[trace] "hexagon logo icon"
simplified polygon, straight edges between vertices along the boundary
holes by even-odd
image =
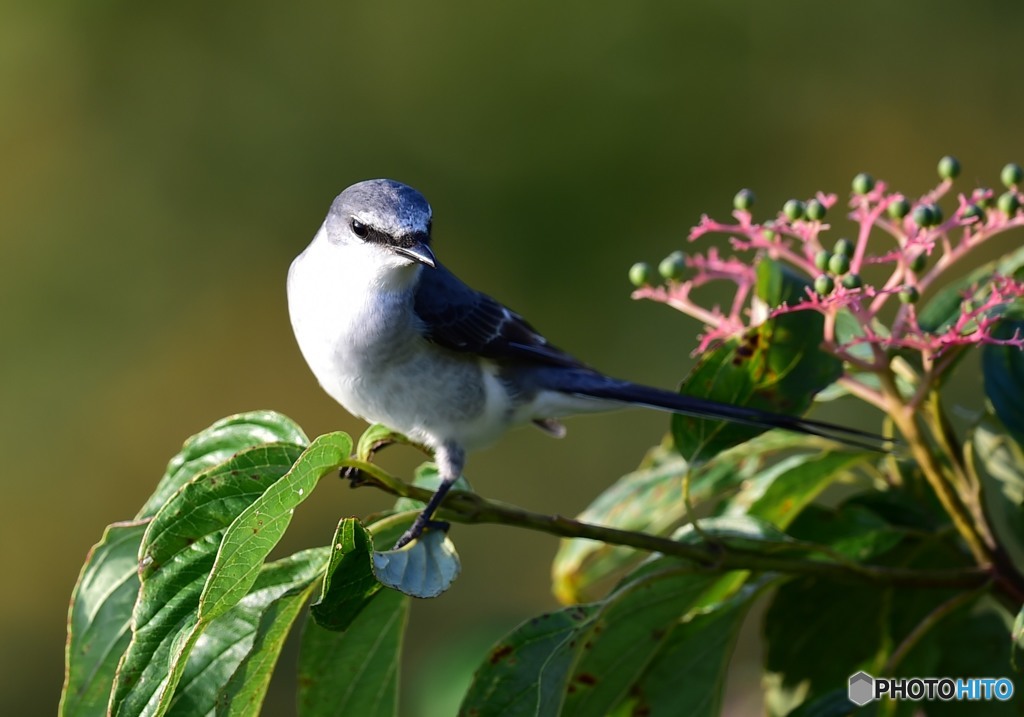
[[[848,696],[850,701],[859,706],[863,706],[873,699],[873,677],[862,671],[860,671],[849,678]]]

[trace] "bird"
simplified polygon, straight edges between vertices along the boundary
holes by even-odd
[[[560,418],[633,405],[768,428],[781,428],[877,450],[882,438],[856,429],[684,395],[607,376],[549,342],[531,323],[490,296],[467,285],[437,260],[432,245],[432,207],[417,189],[390,179],[371,179],[351,185],[334,199],[323,223],[308,246],[291,263],[286,280],[289,317],[301,354],[324,391],[352,414],[371,423],[381,423],[432,451],[441,481],[427,504],[394,547],[397,551],[437,524],[432,517],[464,467],[467,453],[496,442],[509,428],[530,423],[559,438],[566,433]]]

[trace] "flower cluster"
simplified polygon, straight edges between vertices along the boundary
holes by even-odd
[[[1024,223],[1021,206],[1024,171],[1016,164],[1007,165],[1001,174],[1006,190],[997,197],[991,189],[981,188],[956,196],[956,206],[946,218],[940,202],[950,194],[960,165],[953,157],[944,157],[939,164],[940,183],[917,199],[889,190],[885,183],[862,173],[853,179],[849,216],[854,225],[848,239],[824,240],[833,227],[825,220],[837,201],[836,195],[820,193],[807,201],[789,200],[775,217],[756,223],[751,212],[755,196],[748,190],[739,191],[734,200],[733,223],[721,223],[704,215],[688,236],[691,243],[709,234],[725,234],[735,255],[723,256],[713,248],[703,253],[673,253],[657,267],[664,282],[655,283],[653,270],[643,263],[633,266],[629,276],[637,288],[632,296],[663,302],[698,319],[706,326],[696,351],[701,352],[771,317],[797,311],[817,311],[825,317],[825,349],[860,370],[878,371],[888,366],[896,349],[919,353],[921,371],[932,374],[943,369],[953,348],[983,344],[1009,344],[1024,349],[1024,336],[997,337],[993,330],[1008,306],[1024,298],[1024,284],[1009,274],[1024,265],[1024,249],[1006,266],[944,291],[955,292],[949,315],[937,316],[942,307],[918,309],[919,297],[935,289],[945,305],[939,281],[949,277],[949,270],[990,239]],[[754,255],[784,262],[809,279],[805,297],[786,306],[762,307],[754,293]],[[734,283],[735,295],[728,309],[702,306],[692,299],[692,290],[713,281]],[[837,319],[845,311],[855,319],[860,331],[837,332]]]

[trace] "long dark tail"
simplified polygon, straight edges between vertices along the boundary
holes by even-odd
[[[665,390],[610,378],[597,372],[560,369],[556,374],[552,371],[548,380],[542,380],[546,387],[570,394],[643,406],[701,418],[715,419],[769,429],[777,428],[825,438],[851,446],[879,452],[887,452],[893,449],[894,440],[869,432],[824,422],[723,403],[707,399],[679,394]]]

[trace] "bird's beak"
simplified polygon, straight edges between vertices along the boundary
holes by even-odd
[[[396,253],[411,259],[416,262],[435,269],[437,262],[431,250],[427,244],[420,242],[415,242],[412,246],[406,247],[392,247]]]

